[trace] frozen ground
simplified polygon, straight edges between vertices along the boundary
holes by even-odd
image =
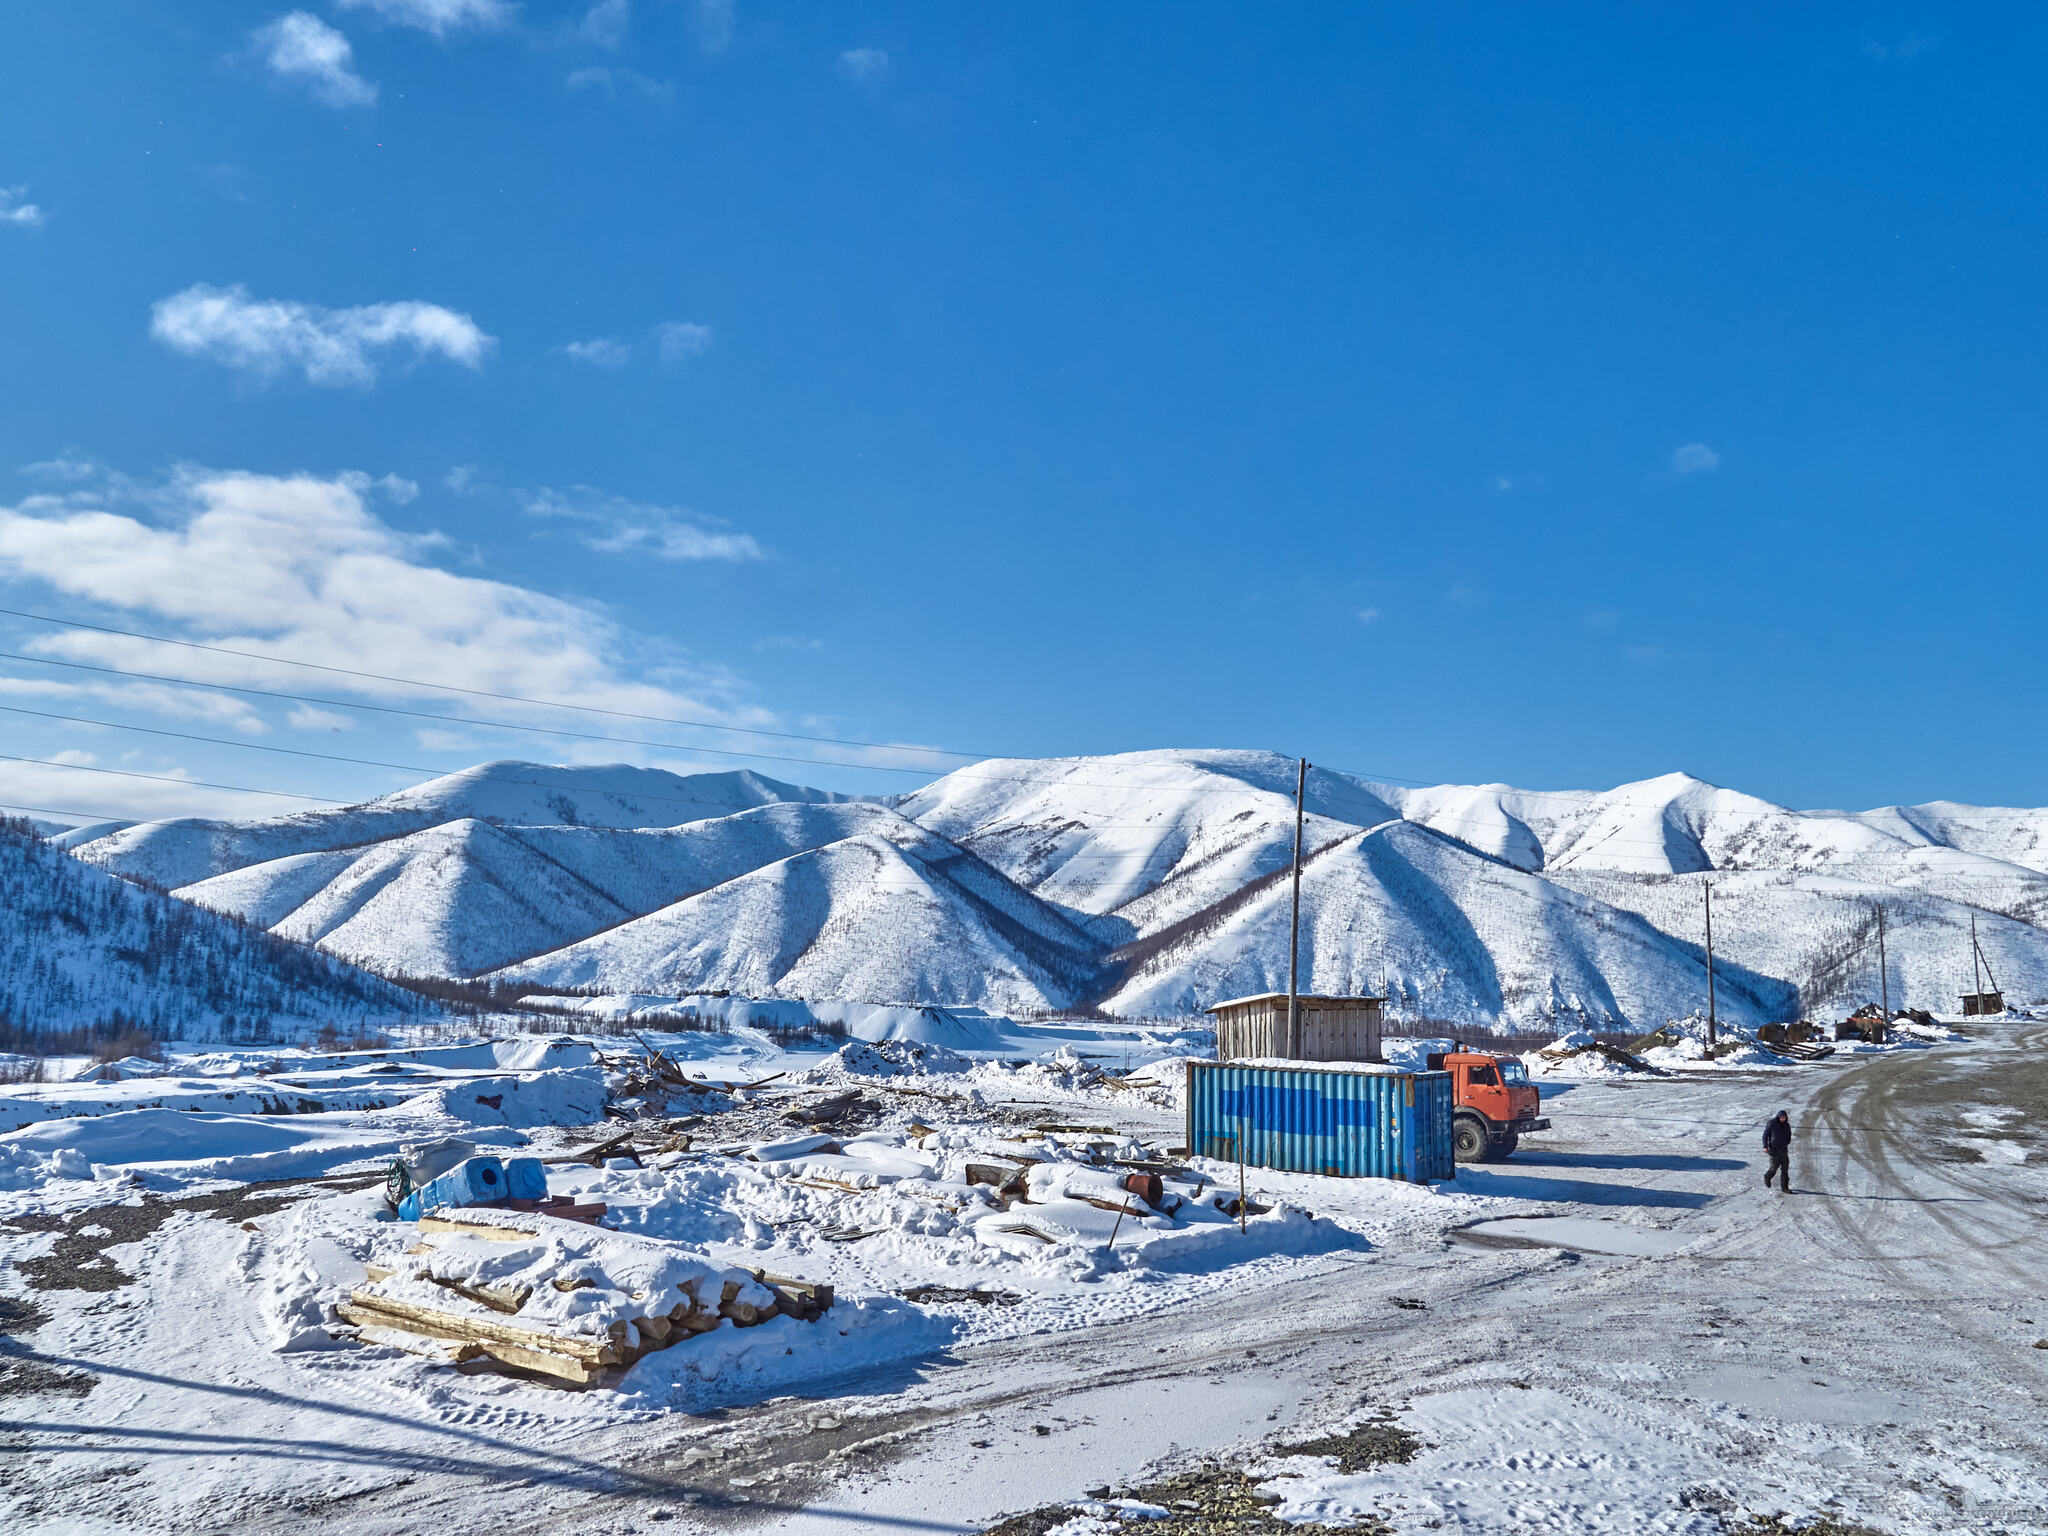
[[[1727,1532],[1780,1513],[1892,1533],[2048,1531],[2048,1274],[2045,1027],[1987,1023],[1979,1040],[1784,1068],[1544,1084],[1553,1132],[1436,1190],[1252,1172],[1253,1193],[1281,1207],[1241,1237],[1226,1222],[1184,1238],[1154,1230],[1130,1260],[1097,1258],[1087,1231],[1042,1256],[990,1249],[963,1272],[930,1272],[976,1242],[955,1214],[921,1227],[901,1212],[948,1181],[944,1128],[1068,1121],[1172,1140],[1176,1117],[1158,1090],[1104,1091],[1055,1065],[916,1078],[918,1114],[942,1139],[911,1137],[894,1110],[875,1127],[873,1189],[854,1167],[692,1162],[663,1170],[585,1169],[572,1178],[644,1227],[677,1223],[719,1257],[837,1282],[842,1303],[808,1339],[712,1335],[637,1366],[622,1392],[563,1393],[327,1342],[292,1311],[321,1286],[347,1283],[371,1198],[236,1184],[233,1169],[179,1165],[161,1141],[54,1178],[48,1120],[0,1141],[42,1174],[0,1198],[1,1506],[10,1528],[41,1531],[334,1530],[960,1532],[1219,1454],[1258,1475],[1281,1519],[1341,1523],[1373,1514],[1406,1531]],[[436,1076],[431,1103],[264,1119],[306,1137],[292,1173],[332,1176],[463,1107],[458,1087]],[[1343,1475],[1315,1459],[1269,1459],[1270,1447],[1384,1409],[1425,1442],[1413,1462]],[[1760,1122],[1782,1105],[1798,1124],[1792,1196],[1761,1190]],[[911,1276],[1010,1292],[1015,1304],[915,1306],[892,1294]],[[727,1355],[708,1379],[679,1353],[708,1343]],[[517,1081],[521,1065],[493,1058],[464,1069]],[[887,1228],[851,1242],[826,1241],[830,1224]],[[1114,1506],[1100,1506],[1072,1529],[1116,1529]],[[138,1171],[160,1203],[136,1205]]]

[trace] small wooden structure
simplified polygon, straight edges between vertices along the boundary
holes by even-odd
[[[1382,1012],[1385,998],[1302,995],[1297,998],[1300,1039],[1288,1048],[1288,995],[1282,992],[1235,999],[1213,1005],[1205,1011],[1216,1018],[1218,1060],[1268,1059],[1380,1062]]]
[[[2005,1007],[2001,991],[1981,991],[1961,995],[1962,1013],[1964,1017],[1992,1016],[2004,1013]]]

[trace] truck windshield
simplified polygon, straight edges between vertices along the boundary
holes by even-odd
[[[1526,1084],[1528,1079],[1525,1067],[1520,1061],[1503,1061],[1499,1063],[1501,1075],[1505,1083],[1512,1085]]]

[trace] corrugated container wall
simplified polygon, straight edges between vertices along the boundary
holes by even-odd
[[[1186,1094],[1188,1146],[1194,1154],[1227,1161],[1243,1160],[1248,1165],[1315,1174],[1394,1178],[1418,1183],[1456,1178],[1452,1141],[1454,1106],[1452,1079],[1447,1072],[1369,1073],[1190,1061]]]

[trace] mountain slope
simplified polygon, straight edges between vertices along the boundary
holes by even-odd
[[[1485,856],[1424,827],[1397,821],[1327,846],[1305,865],[1302,886],[1302,986],[1305,991],[1388,996],[1401,1012],[1459,1019],[1570,1023],[1597,1029],[1625,1028],[1682,1007],[1704,988],[1704,956],[1637,915]],[[1221,998],[1286,989],[1290,883],[1277,879],[1244,902],[1224,902],[1210,919],[1183,925],[1166,944],[1131,946],[1128,970],[1104,1006],[1115,1014],[1178,1014]],[[1721,967],[1723,1009],[1729,1016],[1763,1023],[1797,1010],[1795,989],[1731,963]]]
[[[798,853],[866,833],[906,843],[938,841],[886,807],[863,803],[784,803],[674,828],[644,830],[559,826],[506,826],[466,818],[357,849],[293,856],[243,868],[180,889],[173,894],[391,974],[467,977],[573,943]]]
[[[686,992],[707,990],[863,1002],[948,1002],[1027,1011],[1067,1006],[1090,989],[1097,971],[1096,946],[1081,928],[945,840],[901,821],[902,833],[866,832],[775,862],[593,938],[501,971],[494,978],[546,988]]]
[[[854,797],[787,784],[745,771],[686,775],[626,766],[580,767],[501,761],[479,765],[355,806],[248,821],[171,820],[134,825],[75,847],[78,857],[126,877],[170,888],[189,886],[225,872],[292,855],[357,847],[468,818],[499,825],[645,828],[677,826],[773,803],[842,803]]]
[[[344,1027],[428,1013],[421,999],[378,978],[305,948],[110,876],[16,830],[0,828],[0,968],[0,1018],[29,1029],[63,1029],[122,1018],[160,1035],[195,1039],[268,1036],[331,1023]]]

